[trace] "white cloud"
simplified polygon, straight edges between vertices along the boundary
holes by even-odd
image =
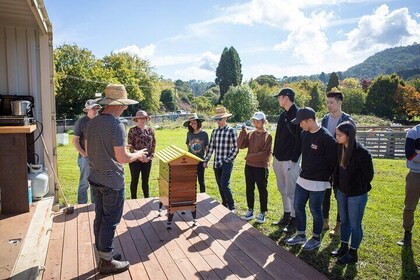
[[[358,27],[347,33],[347,39],[344,43],[349,51],[359,52],[360,51],[375,51],[379,49],[401,45],[408,45],[420,40],[420,24],[416,22],[416,20],[411,17],[407,8],[398,9],[390,12],[387,5],[382,5],[371,15],[366,15],[361,18],[358,24]]]
[[[123,48],[115,50],[114,52],[119,53],[124,52],[128,52],[126,53],[137,55],[141,58],[146,59],[150,59],[154,55],[156,47],[153,43],[142,48],[140,48],[136,45],[133,45],[127,46]]]
[[[196,66],[192,66],[184,69],[178,70],[175,71],[175,73],[176,79],[187,80],[196,79],[194,80],[210,81],[214,81],[215,77],[215,72],[202,69]]]
[[[215,79],[215,71],[219,62],[220,56],[208,51],[198,56],[197,56],[191,66],[184,69],[176,70],[175,73],[178,79],[188,80],[192,79],[210,81]]]

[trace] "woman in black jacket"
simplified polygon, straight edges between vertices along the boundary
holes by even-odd
[[[368,197],[368,193],[371,189],[370,183],[373,179],[374,173],[371,153],[356,140],[356,129],[354,125],[349,122],[344,122],[336,127],[336,137],[338,144],[338,162],[336,170],[334,174],[333,185],[337,190],[338,211],[341,218],[341,244],[339,249],[332,252],[331,254],[338,258],[338,263],[342,264],[355,263],[358,261],[357,251],[363,237],[362,221]],[[351,241],[349,248],[350,235]]]

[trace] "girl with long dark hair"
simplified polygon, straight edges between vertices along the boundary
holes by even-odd
[[[186,139],[186,144],[188,147],[188,151],[193,154],[203,159],[208,147],[209,141],[208,134],[202,128],[202,123],[205,119],[197,117],[197,114],[193,114],[193,115],[189,117],[187,121],[185,121],[183,125],[188,128],[188,131]],[[197,175],[200,191],[202,193],[206,191],[204,178],[205,176],[205,170],[203,166],[203,162],[199,162],[197,168]]]
[[[331,252],[332,256],[337,257],[340,264],[356,263],[358,259],[357,251],[363,237],[362,221],[368,198],[368,193],[371,189],[371,184],[374,174],[372,159],[371,155],[367,149],[356,140],[356,127],[351,123],[347,121],[337,126],[336,131],[336,137],[338,145],[338,162],[333,181],[333,185],[337,190],[338,211],[341,218],[341,244],[338,250]]]

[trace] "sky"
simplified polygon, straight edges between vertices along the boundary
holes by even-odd
[[[411,45],[415,42],[420,43],[420,5],[418,0],[242,0],[112,0],[76,0],[70,1],[44,0],[48,15],[53,26],[54,48],[63,44],[76,44],[91,51],[98,58],[111,54],[125,51],[136,54],[150,62],[154,72],[166,79],[214,81],[216,70],[223,48],[233,46],[237,51],[241,60],[244,81],[266,74],[277,77],[318,74],[322,72],[344,71],[380,51],[391,47]]]

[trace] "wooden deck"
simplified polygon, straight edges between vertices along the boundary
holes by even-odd
[[[197,226],[192,228],[192,216],[188,211],[186,214],[176,213],[171,231],[165,228],[166,216],[158,217],[158,199],[127,200],[124,209],[123,218],[117,229],[117,237],[115,241],[116,251],[121,252],[125,260],[129,260],[131,265],[129,271],[108,277],[100,276],[97,271],[92,224],[94,217],[94,205],[79,205],[74,213],[70,215],[59,214],[54,219],[47,255],[43,279],[139,279],[302,279],[326,279],[326,277],[278,245],[249,224],[230,212],[206,194],[199,194],[197,212]]]

